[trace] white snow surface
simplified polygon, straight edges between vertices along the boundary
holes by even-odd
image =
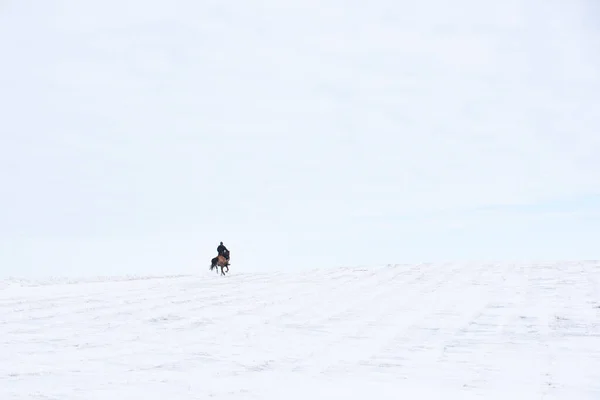
[[[0,400],[41,399],[232,399],[507,399],[600,399],[600,262],[590,261],[547,264],[442,264],[388,265],[286,273],[243,274],[234,270],[226,278],[208,272],[194,276],[120,277],[83,281],[69,280],[37,281],[0,280]]]

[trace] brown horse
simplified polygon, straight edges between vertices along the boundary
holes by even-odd
[[[211,261],[211,265],[210,270],[212,270],[217,267],[217,274],[219,272],[218,267],[221,267],[221,274],[225,276],[224,268],[227,268],[227,272],[229,272],[229,260],[224,257],[225,256],[219,255],[218,256],[212,259]]]

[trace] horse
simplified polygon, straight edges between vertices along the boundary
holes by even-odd
[[[212,259],[210,268],[211,272],[214,268],[217,268],[217,275],[219,272],[218,268],[221,267],[221,275],[225,275],[224,269],[227,268],[227,272],[229,272],[229,260],[227,259],[222,255],[218,255],[218,256]]]

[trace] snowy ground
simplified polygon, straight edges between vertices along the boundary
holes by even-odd
[[[233,274],[223,278],[209,273],[190,276],[125,278],[83,282],[46,282],[0,281],[0,399],[86,399],[203,399],[207,398],[290,399],[471,399],[599,399],[600,391],[600,261],[538,265],[405,265],[308,271],[300,273]]]

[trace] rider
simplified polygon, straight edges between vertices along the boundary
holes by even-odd
[[[222,255],[223,256],[228,260],[229,260],[229,250],[224,246],[222,241],[221,241],[219,246],[217,247],[218,255]]]

